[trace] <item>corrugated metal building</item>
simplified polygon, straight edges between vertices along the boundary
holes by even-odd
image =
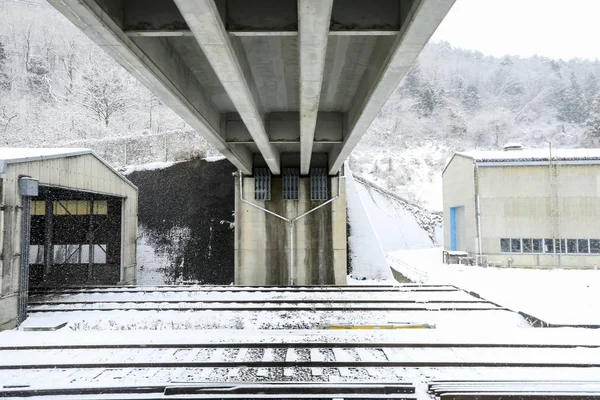
[[[89,284],[129,284],[135,282],[138,196],[137,187],[88,149],[32,149],[0,148],[0,329],[14,327],[25,317],[27,294],[30,286],[84,285]]]
[[[507,151],[476,151],[456,153],[443,171],[444,233],[446,250],[468,251],[471,256],[484,255],[490,263],[503,266],[557,268],[591,268],[595,265],[600,265],[600,149],[590,149],[526,150],[519,149]]]

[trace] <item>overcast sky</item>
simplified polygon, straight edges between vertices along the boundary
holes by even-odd
[[[432,40],[445,40],[458,47],[480,51],[485,54],[500,56],[507,54],[519,55],[525,57],[536,54],[552,58],[561,58],[566,60],[577,57],[593,59],[600,58],[600,0],[456,0],[455,4],[434,35]]]

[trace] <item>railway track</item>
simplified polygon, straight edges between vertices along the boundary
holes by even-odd
[[[232,384],[228,385],[206,383],[202,384],[135,386],[106,386],[90,388],[81,387],[68,389],[37,389],[18,388],[0,389],[0,397],[14,397],[49,396],[53,398],[59,397],[63,399],[78,399],[99,398],[99,396],[118,396],[122,399],[225,399],[281,399],[285,398],[302,399],[402,399],[411,400],[416,399],[414,386],[407,383],[397,382],[382,384],[305,384],[294,384],[282,382],[266,384]]]
[[[428,392],[437,399],[454,400],[468,400],[483,399],[487,400],[506,399],[557,399],[561,400],[588,399],[595,399],[600,398],[600,381],[594,380],[590,381],[578,380],[453,380],[447,381],[433,381],[428,384]]]
[[[457,311],[508,311],[508,309],[485,303],[444,303],[414,304],[408,305],[380,304],[362,304],[356,303],[340,305],[332,304],[297,304],[293,305],[261,303],[255,302],[242,304],[238,303],[216,303],[204,304],[200,302],[193,304],[182,302],[165,304],[164,302],[156,303],[147,302],[141,303],[128,303],[116,304],[112,302],[101,303],[97,302],[74,304],[53,304],[45,303],[27,308],[29,313],[44,313],[88,311],[229,311],[262,312],[270,311],[285,312],[339,312],[346,311],[350,312],[363,311],[395,312],[402,311],[421,311],[434,312]]]
[[[410,345],[389,343],[336,343],[332,345],[326,342],[296,343],[230,343],[222,343],[185,345],[175,344],[167,346],[159,344],[110,346],[59,346],[0,347],[0,370],[109,368],[113,369],[140,368],[295,368],[366,368],[433,367],[559,367],[600,368],[600,346],[583,347],[552,345],[507,345],[490,343],[486,346],[464,344],[460,345],[419,343]]]
[[[74,399],[131,398],[141,399],[182,398],[217,399],[243,398],[254,399],[304,398],[317,399],[357,398],[366,399],[423,398],[423,390],[415,392],[414,386],[398,381],[406,381],[422,373],[428,376],[434,371],[470,371],[471,376],[500,375],[514,370],[533,376],[550,376],[553,370],[562,377],[600,374],[600,343],[588,344],[586,348],[561,342],[541,344],[500,342],[474,343],[415,342],[407,343],[352,341],[333,343],[318,340],[317,334],[308,337],[309,342],[266,342],[159,343],[151,339],[137,344],[35,344],[0,347],[0,397],[25,397]],[[435,381],[427,386],[430,394],[439,398],[474,400],[483,392],[491,400],[495,393],[509,393],[507,387],[499,388],[498,384],[485,387],[459,382]],[[521,392],[535,388],[534,384],[520,387]],[[56,384],[56,388],[45,387],[40,381]],[[562,395],[566,394],[567,386],[563,386]]]
[[[150,286],[146,287],[134,286],[66,286],[57,288],[55,287],[32,287],[29,294],[61,294],[104,293],[144,293],[167,292],[205,292],[214,293],[225,292],[238,293],[242,292],[257,293],[293,293],[300,292],[327,293],[359,293],[363,292],[374,293],[378,293],[387,292],[391,293],[406,292],[451,292],[459,290],[455,287],[450,285],[413,285],[391,286],[292,286],[294,287],[280,286],[183,286],[164,285],[160,286]]]
[[[122,311],[126,310],[149,311],[249,311],[253,312],[272,311],[286,312],[295,311],[311,312],[326,311],[380,311],[385,312],[408,311],[507,311],[507,309],[490,302],[476,298],[460,290],[449,286],[378,288],[370,288],[363,296],[354,286],[337,288],[333,287],[319,287],[313,290],[306,288],[267,288],[247,287],[241,288],[233,287],[199,287],[183,290],[179,287],[165,287],[139,288],[132,287],[118,288],[75,288],[59,290],[45,290],[32,293],[29,300],[29,313],[38,313],[81,311]]]
[[[600,374],[600,338],[580,330],[567,336],[554,329],[520,329],[522,317],[503,307],[451,286],[402,285],[395,287],[173,287],[80,287],[35,289],[30,295],[28,323],[47,319],[68,322],[67,327],[55,332],[14,333],[0,337],[0,397],[83,399],[175,399],[182,398],[221,399],[245,398],[252,399],[344,399],[348,398],[377,399],[384,398],[468,400],[492,400],[497,393],[516,399],[507,386],[466,384],[469,380],[501,378],[508,380],[525,376],[537,379],[593,379]],[[442,328],[413,331],[322,330],[328,324],[348,326],[400,323],[442,324]],[[565,387],[552,394],[561,396],[585,393]],[[521,386],[520,393],[537,388],[535,384]],[[450,380],[464,379],[453,386]]]

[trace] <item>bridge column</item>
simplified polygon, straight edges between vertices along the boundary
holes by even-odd
[[[240,180],[239,175],[236,180],[235,225],[235,285],[282,285],[345,284],[347,263],[345,179],[334,176],[327,176],[329,192],[328,200],[336,198],[323,206],[327,201],[311,201],[311,178],[302,176],[298,179],[298,200],[283,200],[283,176],[271,176],[271,187],[270,200],[255,200],[255,177],[245,176]],[[303,214],[321,205],[321,207],[302,217]],[[243,190],[243,199],[240,195],[241,186]]]

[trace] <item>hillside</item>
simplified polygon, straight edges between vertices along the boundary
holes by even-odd
[[[566,61],[535,56],[530,58],[508,57],[499,58],[455,48],[444,42],[433,42],[426,47],[411,70],[390,98],[349,160],[354,172],[410,201],[435,209],[441,209],[440,173],[449,155],[458,150],[499,148],[506,142],[520,142],[529,147],[547,146],[548,141],[559,147],[589,147],[598,145],[600,138],[600,103],[599,90],[600,62],[577,59]],[[183,159],[213,153],[214,149],[202,138],[43,0],[0,0],[0,144],[6,146],[67,146],[90,147],[116,165]]]

